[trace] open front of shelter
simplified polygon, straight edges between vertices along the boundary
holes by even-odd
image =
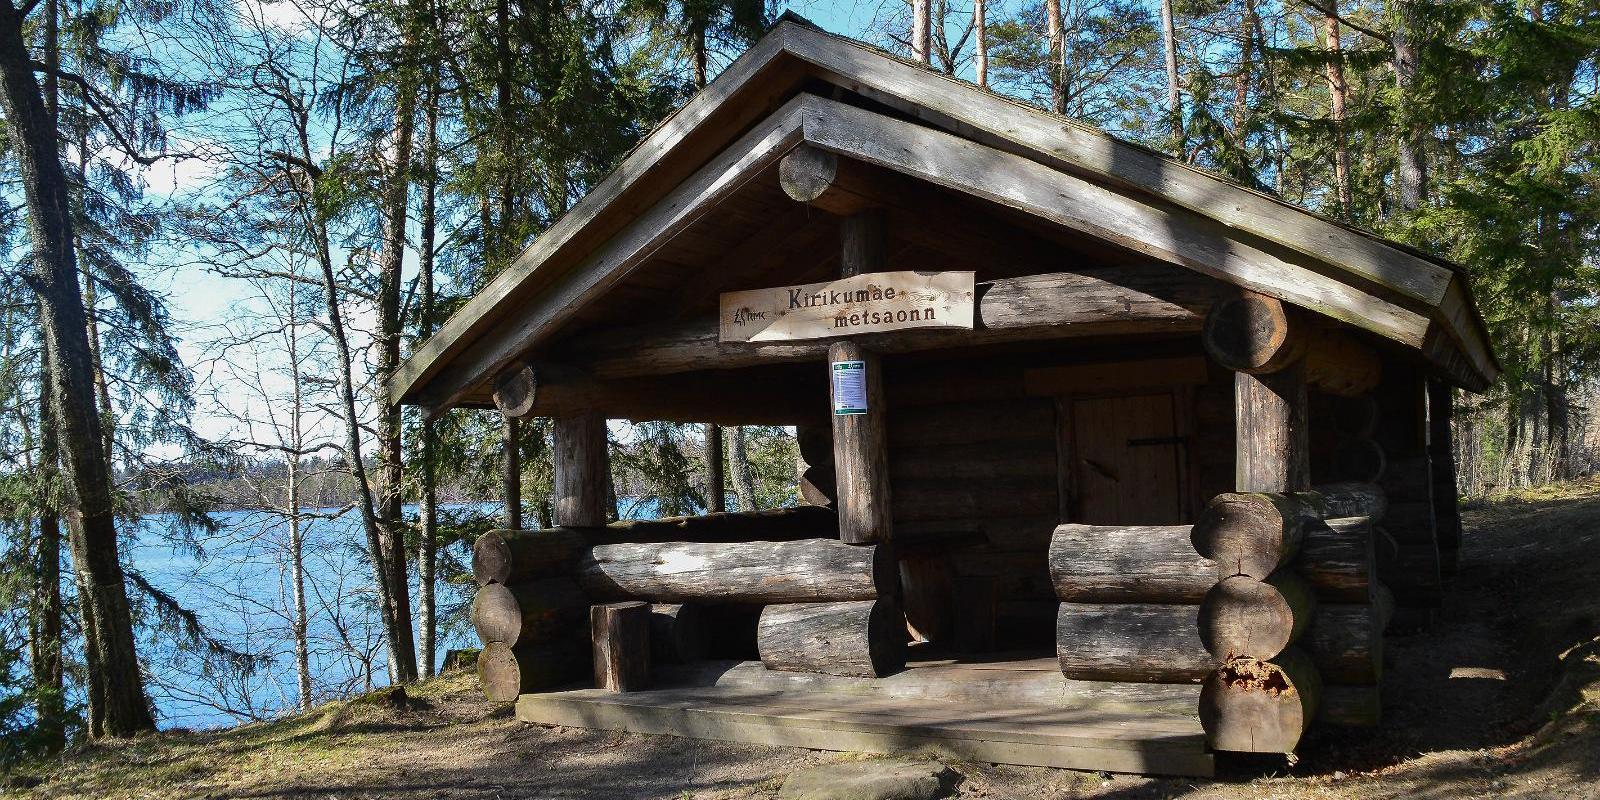
[[[391,380],[397,397],[435,413],[462,404],[555,419],[555,529],[490,532],[474,548],[484,692],[533,722],[842,750],[942,749],[973,760],[1145,773],[1210,775],[1214,752],[1292,752],[1310,725],[1381,725],[1384,629],[1427,625],[1462,544],[1449,437],[1450,388],[1483,391],[1499,372],[1461,272],[1452,265],[1307,212],[1090,129],[787,19],[647,138],[619,167],[412,355]],[[607,418],[795,427],[803,461],[797,508],[608,524]]]

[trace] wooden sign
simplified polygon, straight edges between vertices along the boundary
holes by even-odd
[[[974,317],[975,279],[971,271],[916,272],[900,271],[857,275],[828,282],[725,293],[720,296],[720,342],[804,340],[919,328],[972,329]]]

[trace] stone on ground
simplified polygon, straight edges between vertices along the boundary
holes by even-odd
[[[955,784],[956,773],[935,761],[873,760],[823,765],[795,772],[787,778],[779,793],[780,800],[933,800],[946,796]]]

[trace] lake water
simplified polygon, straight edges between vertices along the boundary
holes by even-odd
[[[190,537],[172,529],[173,519],[159,514],[146,518],[123,556],[127,566],[189,610],[196,611],[208,635],[224,646],[258,657],[260,665],[249,676],[173,646],[175,621],[161,618],[148,598],[130,586],[134,602],[147,621],[161,620],[161,631],[140,639],[140,656],[149,666],[148,687],[162,728],[203,728],[230,725],[248,719],[269,717],[295,707],[297,692],[292,625],[293,598],[286,522],[273,515],[250,512],[214,513],[220,532]],[[319,511],[304,527],[306,584],[313,693],[319,701],[387,684],[386,648],[382,640],[360,518],[356,512]],[[470,567],[470,551],[459,545],[442,552],[437,597],[440,622],[437,660],[452,648],[478,646],[464,615],[473,591],[469,573],[452,572],[451,564]],[[498,513],[499,504],[441,507],[441,514]],[[416,601],[416,575],[412,564],[413,608]]]

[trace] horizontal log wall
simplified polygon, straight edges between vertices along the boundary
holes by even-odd
[[[477,585],[522,583],[536,578],[573,574],[580,554],[588,547],[600,544],[623,543],[781,541],[837,538],[837,516],[831,509],[810,506],[749,512],[716,513],[692,517],[669,517],[651,520],[626,520],[595,528],[557,528],[539,531],[517,530],[493,530],[481,535],[474,543],[472,568]]]
[[[578,584],[596,600],[642,600],[665,603],[708,601],[728,603],[781,603],[865,600],[894,595],[895,565],[885,545],[850,545],[836,540],[812,539],[786,542],[697,543],[689,542],[602,544],[588,548],[578,557]]]

